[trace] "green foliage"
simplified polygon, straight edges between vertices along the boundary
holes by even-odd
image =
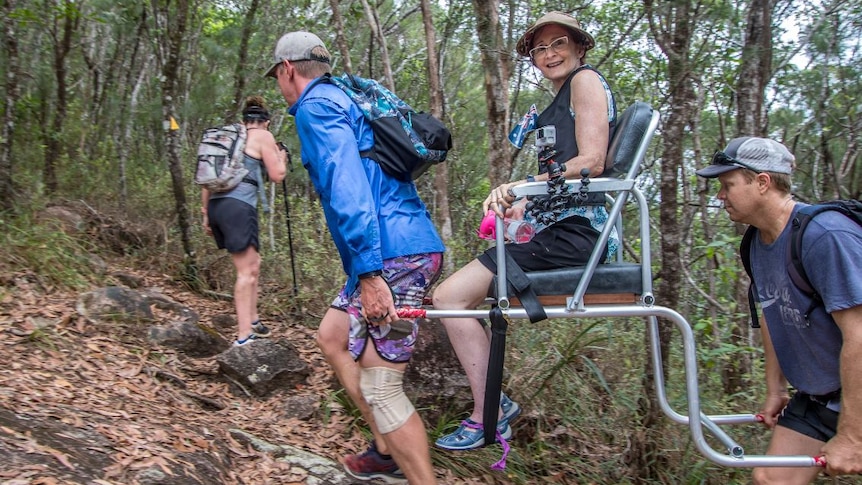
[[[13,12],[22,66],[14,112],[10,177],[14,183],[16,214],[2,214],[4,255],[0,257],[1,274],[33,277],[44,287],[84,288],[97,279],[88,260],[93,243],[41,221],[32,209],[62,198],[123,212],[129,222],[143,221],[167,241],[132,252],[169,273],[180,274],[183,263],[174,188],[166,156],[161,89],[167,19],[152,14],[153,5],[127,0],[50,4],[22,0]],[[199,193],[189,179],[200,130],[230,117],[238,71],[245,82],[241,96],[263,94],[273,114],[272,132],[294,150],[296,171],[288,175],[291,233],[287,232],[282,193],[273,200],[273,218],[261,213],[261,310],[313,326],[346,279],[304,170],[299,168],[299,144],[283,99],[272,80],[261,78],[277,38],[290,29],[318,32],[334,53],[334,71],[344,70],[326,0],[266,2],[252,22],[245,65],[236,67],[249,1],[204,2],[190,19],[190,31],[182,43],[180,83],[187,87],[175,101],[180,128],[185,198],[192,216],[202,282],[214,290],[229,292],[235,278],[229,257],[200,230],[196,210]],[[521,484],[555,479],[569,483],[633,483],[622,451],[641,432],[638,416],[646,365],[641,321],[560,322],[513,326],[509,361],[513,395],[536,415],[516,425],[515,447],[506,476],[493,476],[486,467],[498,458],[497,447],[466,454],[434,452],[435,463],[467,476]],[[587,58],[607,76],[622,110],[634,100],[645,100],[661,111],[663,121],[688,115],[690,124],[679,140],[685,159],[678,180],[662,180],[659,172],[664,155],[664,131],[653,141],[639,185],[652,206],[654,271],[660,276],[661,185],[680,190],[680,215],[696,204],[696,190],[716,190],[699,182],[691,173],[735,133],[737,87],[748,3],[701,3],[687,44],[693,51],[686,69],[698,98],[696,107],[669,106],[667,40],[644,17],[643,1],[573,3],[564,1],[502,2],[499,10],[503,36],[510,45],[541,11],[573,11],[598,42]],[[862,172],[857,167],[862,89],[857,31],[862,13],[856,3],[825,13],[819,3],[790,2],[775,11],[773,74],[766,89],[764,132],[787,142],[797,157],[794,194],[803,201],[862,194]],[[747,306],[735,297],[741,271],[736,254],[738,237],[723,211],[708,207],[704,224],[684,228],[689,245],[680,256],[698,288],[680,288],[683,311],[696,330],[703,403],[712,412],[751,412],[760,404],[760,346],[732,340]],[[484,77],[471,2],[432,2],[445,100],[445,119],[454,134],[454,147],[447,162],[454,237],[448,243],[449,256],[459,268],[489,246],[475,235],[488,190],[488,133]],[[429,106],[424,30],[415,3],[377,1],[398,94],[421,110]],[[655,440],[669,457],[661,478],[668,483],[745,483],[748,473],[712,466],[694,450],[685,427],[666,426]],[[382,79],[381,48],[371,35],[361,2],[341,2],[345,39],[355,72]],[[514,121],[534,102],[541,110],[554,95],[529,62],[516,61],[508,92]],[[81,14],[65,64],[67,98],[66,121],[58,132],[53,131],[58,96],[54,57],[59,36],[52,22]],[[752,386],[725,396],[722,371],[745,356],[753,360]],[[673,349],[667,384],[674,406],[684,405],[679,348]],[[536,155],[529,143],[515,158],[513,180],[535,171]],[[751,426],[739,432],[753,452],[763,450],[763,430]],[[59,192],[47,194],[43,179],[47,161],[55,162]],[[637,253],[633,217],[626,217],[626,242]],[[419,186],[430,208],[435,196],[429,176]],[[715,317],[697,289],[707,292],[723,309]],[[457,425],[456,417],[446,417],[431,431],[438,434]],[[60,153],[45,153],[50,140],[59,141]],[[7,62],[0,62],[0,74],[7,75]],[[348,405],[343,395],[332,399]],[[9,55],[4,45],[0,61]]]
[[[18,275],[28,279],[34,279],[42,289],[82,289],[97,281],[90,259],[92,249],[84,238],[75,238],[67,234],[59,223],[51,219],[38,220],[34,214],[25,212],[17,216],[0,213],[0,222],[7,229],[0,234],[0,243],[5,248],[0,257],[0,273],[7,275]]]

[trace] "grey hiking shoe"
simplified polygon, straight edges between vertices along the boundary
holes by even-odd
[[[243,346],[250,344],[254,341],[264,339],[256,333],[252,333],[244,339],[240,340],[235,340],[233,344],[234,347],[238,347]]]
[[[252,331],[259,337],[269,337],[271,334],[271,330],[263,324],[258,320],[252,324]]]

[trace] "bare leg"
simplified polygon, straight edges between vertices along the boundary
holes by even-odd
[[[817,455],[824,444],[823,442],[782,426],[775,426],[766,455],[804,455],[813,456]],[[809,468],[793,467],[763,467],[753,469],[753,484],[760,485],[778,484],[785,485],[802,485],[810,483],[822,472],[822,468],[816,467]]]
[[[238,328],[238,340],[242,340],[248,337],[252,332],[252,323],[258,319],[257,305],[258,293],[258,282],[260,267],[260,255],[254,246],[250,246],[241,252],[232,254],[232,258],[237,274],[234,290],[234,297]]]
[[[483,423],[483,417],[486,380],[490,350],[490,338],[488,332],[475,318],[442,318],[441,321],[446,329],[451,344],[464,370],[472,391],[474,403],[470,419],[478,423]],[[468,264],[441,283],[434,291],[433,298],[434,308],[442,310],[465,309],[475,308],[484,301],[489,286],[493,279],[493,274],[476,259]]]
[[[378,430],[369,406],[361,394],[360,385],[360,368],[358,363],[354,361],[348,350],[349,317],[346,312],[330,308],[325,315],[319,327],[317,340],[319,346],[327,361],[333,368],[340,382],[347,392],[351,400],[359,409],[373,434],[377,449],[381,454],[389,455],[389,448],[384,437]]]
[[[384,435],[387,442],[394,444],[390,447],[389,452],[411,485],[437,484],[436,477],[431,461],[427,436],[424,423],[415,411],[403,426]],[[378,367],[386,367],[398,370],[403,372],[407,367],[406,363],[397,364],[385,361],[377,353],[372,342],[369,339],[368,346],[360,358],[360,364],[365,368]]]

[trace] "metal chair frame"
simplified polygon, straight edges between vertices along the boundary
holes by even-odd
[[[591,178],[586,188],[590,192],[616,193],[615,198],[611,197],[609,220],[617,223],[606,225],[586,265],[578,269],[575,279],[555,278],[555,285],[572,284],[574,289],[564,305],[543,305],[548,318],[578,318],[644,317],[649,338],[649,348],[654,369],[657,398],[663,413],[676,423],[688,425],[696,448],[710,461],[728,467],[801,467],[822,466],[821,458],[806,456],[745,455],[743,448],[721,428],[725,425],[757,422],[760,418],[752,414],[706,415],[702,411],[699,393],[695,338],[691,325],[682,315],[672,309],[655,304],[652,288],[649,215],[649,209],[646,199],[636,185],[636,178],[648,147],[659,124],[659,113],[652,109],[647,127],[640,137],[623,178]],[[622,263],[621,259],[600,265],[603,250],[614,226],[621,230],[621,215],[623,207],[631,199],[637,205],[641,243],[640,262],[636,271],[640,271],[640,282],[635,303],[586,305],[585,300],[589,287],[600,279],[602,270]],[[673,323],[682,336],[687,408],[687,414],[676,411],[668,401],[664,379],[658,328],[658,317]],[[505,319],[528,319],[527,311],[510,303],[505,264],[497,264],[496,300],[491,311],[501,312]],[[486,408],[485,423],[486,443],[494,443],[500,383],[493,383],[489,377],[486,389]],[[427,318],[465,317],[494,319],[489,310],[441,310],[427,309]],[[547,193],[547,184],[543,182],[524,183],[513,189],[517,197],[535,196]],[[497,261],[505,261],[503,220],[498,217],[496,221],[496,248]],[[492,354],[495,343],[505,345],[505,323],[501,331],[492,327]],[[706,439],[705,430],[711,433],[726,449],[722,452],[713,449]],[[573,193],[578,193],[583,181],[568,180]],[[502,368],[502,360],[496,363]]]

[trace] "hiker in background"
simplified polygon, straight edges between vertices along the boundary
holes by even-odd
[[[709,166],[696,172],[701,177],[719,179],[720,187],[717,196],[733,222],[757,227],[750,251],[752,276],[763,315],[760,322],[765,355],[766,396],[760,412],[765,425],[774,430],[766,454],[824,456],[829,475],[862,473],[862,277],[862,237],[857,224],[839,212],[826,211],[811,219],[802,239],[801,259],[809,279],[823,301],[806,318],[804,314],[812,304],[812,297],[793,284],[788,271],[788,246],[793,218],[804,204],[794,202],[791,195],[791,175],[795,159],[785,146],[773,140],[753,137],[740,137],[732,140],[724,150],[715,153]],[[761,467],[753,470],[755,484],[806,484],[815,480],[822,468]],[[788,392],[788,384],[796,390],[791,397]]]
[[[301,158],[318,193],[331,236],[339,252],[347,280],[321,322],[317,339],[321,349],[354,403],[360,408],[374,435],[370,448],[362,454],[345,456],[344,467],[350,475],[361,480],[406,478],[412,485],[436,484],[424,424],[403,390],[403,374],[415,346],[419,319],[403,320],[397,317],[396,307],[419,307],[427,291],[439,276],[444,246],[413,183],[389,176],[373,159],[359,155],[373,147],[372,130],[359,107],[338,87],[322,80],[331,73],[330,54],[318,36],[307,32],[291,32],[281,37],[274,50],[274,63],[265,75],[275,78],[294,118],[301,143]]]
[[[565,163],[564,177],[581,179],[581,169],[589,169],[592,177],[603,173],[611,131],[616,121],[615,101],[609,86],[601,74],[585,63],[585,55],[595,44],[592,36],[582,29],[575,17],[559,12],[551,12],[538,19],[517,42],[517,53],[531,61],[552,84],[557,94],[550,106],[526,125],[540,127],[555,125],[557,161]],[[572,207],[553,217],[548,225],[536,224],[537,232],[529,242],[506,245],[506,251],[525,272],[586,264],[608,217],[602,196],[601,201]],[[474,401],[472,413],[453,433],[441,437],[435,442],[438,447],[453,450],[466,450],[484,446],[483,419],[486,379],[491,344],[489,332],[476,318],[442,318],[442,322],[470,383]],[[496,248],[492,247],[441,283],[433,293],[434,307],[440,310],[472,309],[484,302],[496,270]],[[538,175],[496,187],[483,203],[483,215],[490,209],[500,216],[516,220],[525,218],[525,199],[514,205],[510,189],[522,183],[548,180],[547,166],[540,162]],[[497,432],[506,440],[513,434],[509,422],[520,414],[520,406],[504,394],[501,398]],[[608,243],[613,252],[620,242],[614,231]]]
[[[244,165],[250,172],[235,188],[227,192],[213,193],[206,189],[202,189],[203,226],[207,234],[213,236],[219,249],[226,249],[231,255],[237,274],[234,289],[234,299],[238,330],[235,346],[245,345],[256,339],[269,336],[272,331],[260,321],[257,308],[258,292],[258,281],[260,266],[258,217],[257,210],[259,187],[263,186],[262,168],[266,170],[268,177],[277,183],[283,180],[286,174],[286,152],[279,149],[273,135],[268,129],[271,117],[261,96],[249,96],[246,101],[242,114],[247,133],[247,138],[244,149]]]

